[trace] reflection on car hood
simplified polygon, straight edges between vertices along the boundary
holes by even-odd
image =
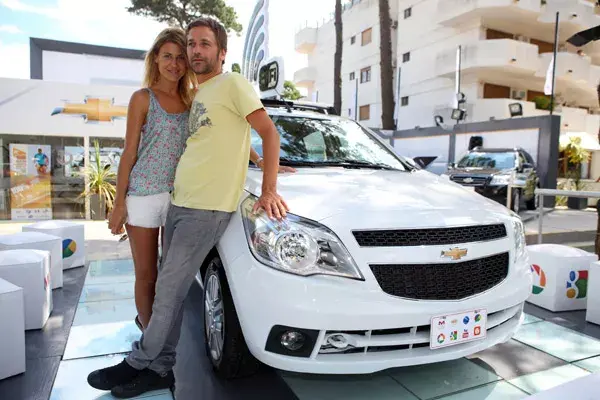
[[[509,211],[505,207],[445,178],[423,171],[407,172],[361,169],[325,168],[299,168],[297,173],[291,174],[287,173],[278,175],[278,193],[284,198],[292,213],[315,220],[321,220],[330,216],[342,213],[347,214],[371,212],[381,213],[389,211],[443,211],[448,214],[484,210],[488,212],[509,215]],[[247,174],[246,191],[259,197],[261,190],[262,172],[252,169]]]
[[[497,174],[510,173],[512,169],[507,169],[485,168],[452,168],[454,169],[449,169],[447,173],[451,175],[457,174],[478,175],[490,175]]]

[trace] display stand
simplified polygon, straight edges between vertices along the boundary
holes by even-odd
[[[527,247],[530,259],[533,276],[533,282],[532,293],[527,301],[541,307],[554,312],[578,310],[586,310],[588,295],[588,277],[590,264],[599,260],[596,255],[577,248],[555,244],[540,244]]]
[[[50,253],[46,251],[23,249],[19,250],[10,250],[0,251],[0,278],[20,287],[23,288],[25,325],[25,330],[39,329],[43,328],[48,319],[53,308],[52,295],[50,284]]]
[[[60,237],[62,241],[63,270],[84,266],[85,264],[85,227],[83,223],[57,220],[39,222],[31,225],[27,225],[22,228],[23,232],[40,232]]]
[[[22,232],[9,235],[0,235],[0,250],[30,249],[50,251],[50,257],[51,283],[52,290],[63,287],[63,270],[62,247],[62,241],[60,237],[38,232]]]
[[[2,338],[0,341],[0,380],[25,372],[26,368],[25,335],[24,312],[24,302],[23,289],[5,280],[0,279],[0,322]]]
[[[586,321],[596,324],[600,325],[600,262],[595,262],[590,265],[589,273],[588,286],[588,298],[586,316]]]

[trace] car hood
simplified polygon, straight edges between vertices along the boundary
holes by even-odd
[[[447,174],[452,175],[457,174],[480,175],[492,175],[497,174],[510,173],[511,169],[506,169],[484,168],[455,168],[448,170]]]
[[[424,171],[405,172],[380,170],[332,168],[299,168],[296,173],[279,174],[278,179],[278,192],[288,204],[291,213],[318,221],[339,214],[344,214],[350,217],[367,213],[383,215],[391,211],[414,212],[418,214],[438,212],[448,215],[465,214],[480,211],[498,216],[509,216],[510,212],[503,206],[443,177]],[[249,170],[246,182],[246,191],[256,196],[261,194],[262,171]]]

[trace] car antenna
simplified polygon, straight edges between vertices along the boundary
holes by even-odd
[[[277,89],[274,89],[277,94],[280,98],[286,108],[286,109],[288,113],[292,113],[292,102],[286,100]]]

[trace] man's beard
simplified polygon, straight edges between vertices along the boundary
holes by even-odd
[[[214,60],[204,59],[202,64],[193,66],[194,72],[201,75],[208,74],[214,72],[216,65],[216,60]]]

